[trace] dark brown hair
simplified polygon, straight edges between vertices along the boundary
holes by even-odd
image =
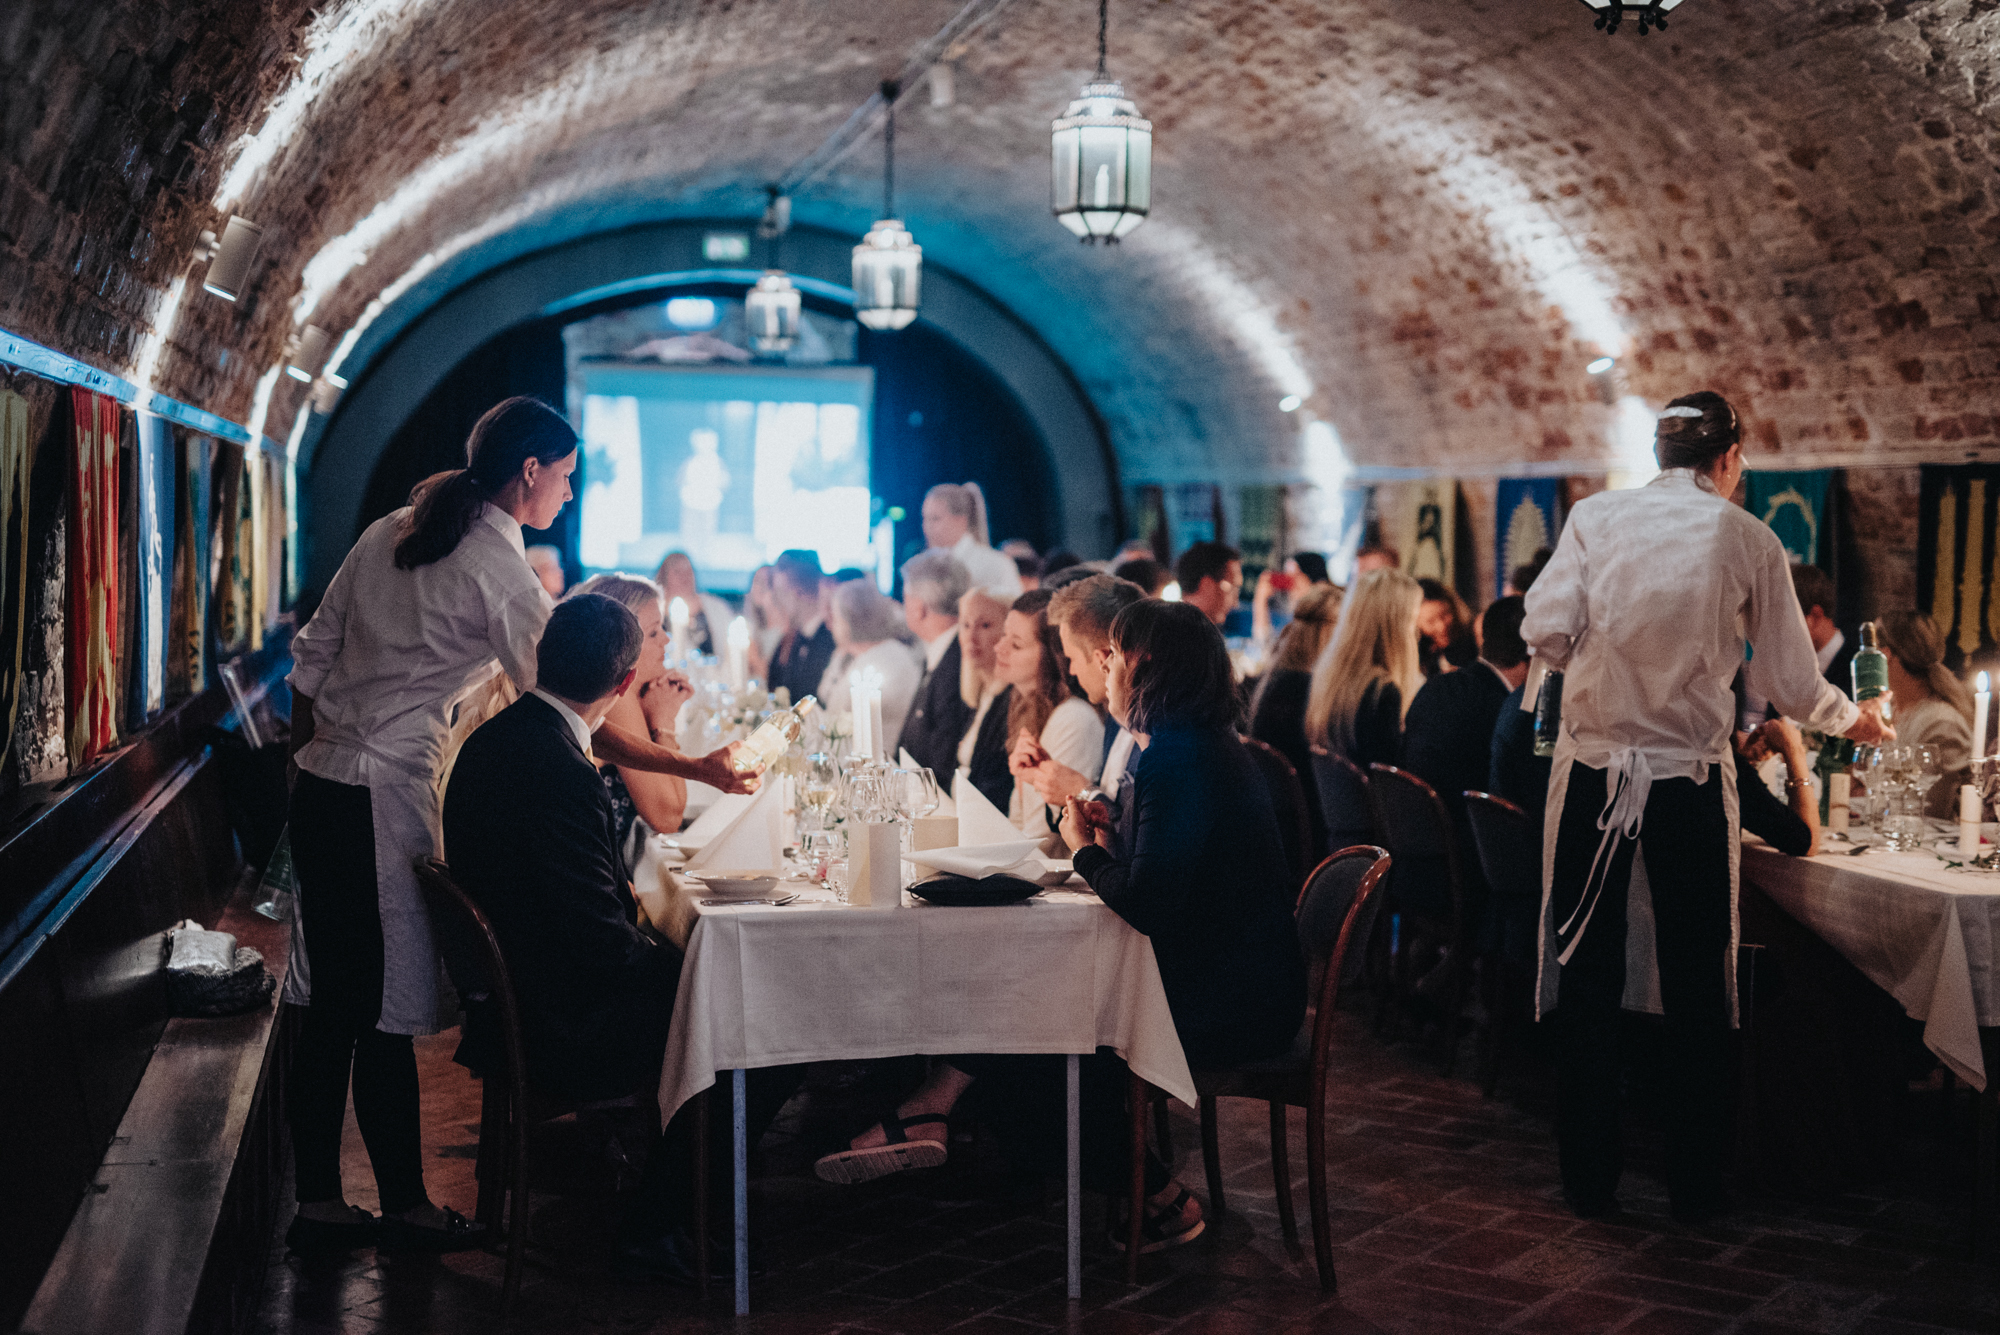
[[[1740,424],[1732,407],[1724,397],[1711,391],[1701,391],[1674,399],[1656,422],[1655,455],[1661,469],[1687,468],[1699,471],[1707,469],[1741,439]]]
[[[412,515],[407,530],[395,548],[394,561],[399,569],[412,570],[444,559],[457,548],[484,505],[520,475],[529,457],[545,465],[556,463],[578,449],[578,437],[564,416],[533,397],[515,396],[497,404],[478,420],[466,441],[468,467],[435,474],[418,484],[411,494]]]
[[[1022,594],[1008,609],[1032,620],[1041,656],[1036,687],[1032,693],[1015,688],[1010,695],[1007,724],[1008,736],[1014,738],[1027,731],[1038,737],[1055,710],[1067,699],[1084,695],[1079,683],[1069,673],[1058,629],[1049,622],[1048,610],[1053,594],[1044,590],[1035,590]]]
[[[1221,633],[1205,614],[1193,605],[1148,599],[1135,603],[1119,613],[1111,628],[1111,641],[1129,662],[1128,727],[1135,733],[1148,734],[1169,723],[1195,727],[1234,727],[1238,711],[1233,673]]]

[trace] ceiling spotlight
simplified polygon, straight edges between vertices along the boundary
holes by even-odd
[[[894,214],[894,156],[895,102],[901,88],[896,81],[884,81],[880,92],[888,107],[885,138],[884,213],[852,252],[852,282],[857,320],[873,330],[903,329],[915,319],[919,302],[922,250]]]
[[[1637,19],[1640,35],[1645,35],[1651,28],[1666,29],[1666,15],[1680,4],[1683,0],[1582,0],[1597,16],[1594,27],[1609,34],[1615,34],[1627,16]]]
[[[1588,374],[1595,375],[1602,375],[1607,373],[1615,367],[1615,359],[1607,356],[1592,361],[1585,368]]]
[[[233,302],[237,299],[246,284],[250,269],[261,243],[263,227],[240,216],[231,216],[219,240],[214,232],[204,230],[200,235],[196,256],[208,262],[208,271],[203,285],[206,291]]]
[[[320,372],[327,360],[332,344],[330,336],[320,326],[308,325],[297,337],[287,359],[286,371],[290,378],[309,384]]]
[[[1096,75],[1052,125],[1052,211],[1060,222],[1087,244],[1100,240],[1114,244],[1144,222],[1150,209],[1151,122],[1139,116],[1135,103],[1126,97],[1121,84],[1109,78],[1106,67],[1108,0],[1100,0],[1099,57]]]
[[[1279,401],[1279,408],[1281,412],[1290,413],[1296,411],[1303,403],[1301,396],[1294,394],[1288,394]]]

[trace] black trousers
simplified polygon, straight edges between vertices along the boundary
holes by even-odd
[[[621,1242],[637,1243],[694,1225],[697,1202],[693,1169],[695,1148],[698,1141],[699,1097],[680,1107],[650,1148],[638,1187],[624,1207],[619,1232]],[[732,1077],[722,1071],[707,1093],[710,1109],[707,1147],[711,1219],[726,1220],[732,1188],[733,1128]],[[753,1149],[802,1082],[807,1067],[797,1065],[752,1069],[746,1072],[746,1142]],[[717,1236],[730,1236],[725,1224]]]
[[[965,1054],[944,1059],[975,1080],[964,1098],[968,1107],[991,1126],[1010,1162],[1020,1171],[1040,1173],[1062,1172],[1066,1163],[1067,1095],[1066,1058],[1056,1054]],[[1125,1061],[1108,1048],[1080,1058],[1080,1145],[1082,1186],[1121,1199],[1129,1189],[1130,1131],[1127,1104],[1129,1070]],[[1170,1169],[1148,1145],[1144,1166],[1145,1188],[1149,1196],[1162,1190],[1171,1178]]]
[[[411,1037],[378,1031],[384,969],[383,942],[375,869],[375,843],[369,790],[300,773],[291,799],[290,830],[313,981],[312,1003],[305,1008],[292,1062],[288,1095],[298,1201],[325,1201],[341,1196],[340,1146],[351,1077],[356,1118],[375,1173],[382,1211],[396,1214],[424,1203],[417,1073]]]
[[[1730,842],[1720,775],[1713,773],[1704,785],[1685,778],[1653,782],[1640,834],[1651,897],[1665,1032],[1663,1121],[1668,1135],[1668,1182],[1676,1210],[1710,1207],[1720,1199],[1732,1093],[1727,979],[1731,972]],[[1622,1169],[1620,1013],[1626,978],[1627,896],[1636,842],[1617,838],[1603,889],[1573,954],[1561,968],[1557,1008],[1559,1094],[1557,1127],[1563,1183],[1572,1200],[1587,1205],[1609,1202]],[[1551,895],[1555,923],[1563,924],[1580,901],[1603,835],[1596,823],[1606,801],[1606,771],[1573,764],[1559,826]]]

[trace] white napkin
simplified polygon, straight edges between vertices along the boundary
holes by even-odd
[[[1042,860],[1036,854],[1037,844],[1017,836],[1013,841],[952,848],[915,851],[906,855],[909,862],[943,872],[979,879],[996,874],[1014,874],[1033,881],[1046,871]]]
[[[940,790],[940,806],[931,815],[937,817],[956,817],[956,805],[951,794]],[[899,750],[898,765],[905,770],[913,770],[921,768],[906,748]]]
[[[693,872],[706,869],[778,874],[782,871],[781,784],[767,782],[754,796],[747,798],[733,821],[712,837],[688,860],[687,869]]]
[[[718,794],[716,798],[688,829],[674,837],[681,848],[698,850],[732,825],[755,800],[754,795],[738,794]]]
[[[1019,841],[1023,832],[1011,823],[970,781],[968,771],[961,767],[954,776],[953,794],[957,807],[961,847]]]

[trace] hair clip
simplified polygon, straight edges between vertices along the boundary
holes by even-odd
[[[1691,406],[1676,406],[1665,409],[1659,416],[1662,421],[1672,418],[1692,418],[1697,419],[1703,416],[1702,410]]]

